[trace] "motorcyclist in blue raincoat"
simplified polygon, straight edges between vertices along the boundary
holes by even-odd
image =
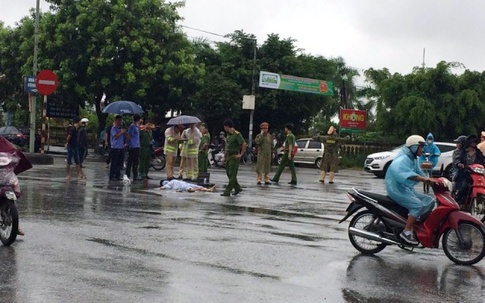
[[[415,189],[415,185],[419,182],[435,183],[434,179],[425,177],[418,165],[417,157],[422,155],[425,144],[424,138],[418,135],[412,135],[407,138],[406,143],[388,168],[385,178],[387,194],[394,201],[409,210],[408,217],[404,231],[399,235],[403,240],[410,244],[415,245],[419,243],[414,234],[412,228],[418,217],[433,209],[435,204],[435,198],[429,195],[418,193]]]
[[[426,144],[423,148],[423,153],[419,158],[419,162],[420,168],[422,162],[426,161],[426,154],[429,154],[428,161],[432,162],[431,172],[436,165],[437,165],[439,156],[441,155],[441,152],[437,145],[434,142],[434,137],[432,133],[429,133],[427,136]]]

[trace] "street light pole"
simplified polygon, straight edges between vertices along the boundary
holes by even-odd
[[[341,103],[343,108],[349,108],[347,100],[347,95],[346,82],[348,78],[346,74],[345,73],[342,77],[342,81],[341,96]]]
[[[256,39],[252,39],[254,43],[253,56],[252,78],[251,95],[255,96],[255,83],[256,61],[257,53],[256,55],[257,47],[257,41]],[[250,152],[252,149],[252,143],[253,127],[253,123],[254,109],[250,109],[250,113],[249,132],[248,145]]]
[[[29,150],[30,154],[34,152],[36,125],[36,96],[31,94],[28,96],[31,100],[30,126]],[[36,14],[35,18],[34,41],[34,47],[33,70],[33,76],[36,77],[37,73],[38,50],[39,28],[40,0],[36,0]]]

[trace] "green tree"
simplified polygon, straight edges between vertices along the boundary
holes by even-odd
[[[466,71],[461,75],[457,75],[451,72],[451,69],[460,65],[454,62],[449,63],[442,61],[433,68],[415,68],[412,73],[405,75],[396,73],[391,75],[387,69],[378,70],[370,69],[365,72],[366,79],[370,82],[370,86],[366,89],[366,93],[376,101],[377,128],[389,136],[405,137],[413,133],[421,134],[434,133],[436,138],[442,140],[449,140],[459,135],[476,133],[477,128],[484,126],[481,118],[485,112],[484,100],[485,80],[481,73]]]
[[[169,109],[178,110],[190,107],[190,96],[195,92],[198,78],[203,71],[194,62],[194,48],[177,25],[181,18],[176,11],[184,2],[167,3],[162,0],[141,0],[137,1],[125,0],[112,1],[100,0],[87,1],[67,0],[50,0],[53,13],[48,15],[43,25],[42,55],[48,59],[49,64],[58,74],[61,85],[58,92],[64,100],[83,107],[87,104],[94,104],[100,124],[100,130],[105,127],[106,115],[102,114],[101,100],[104,93],[110,102],[122,99],[135,101],[145,109],[158,113],[162,118]]]

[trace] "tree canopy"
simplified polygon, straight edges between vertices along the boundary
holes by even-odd
[[[58,76],[60,85],[53,98],[74,106],[95,108],[100,130],[105,126],[107,115],[102,113],[103,104],[119,100],[131,100],[141,105],[155,122],[162,122],[167,112],[179,112],[196,115],[206,121],[214,133],[220,130],[224,119],[233,118],[241,131],[247,136],[250,110],[242,110],[242,96],[255,92],[254,130],[263,121],[269,122],[273,131],[282,129],[285,123],[294,123],[296,133],[323,132],[334,121],[341,107],[368,110],[368,129],[390,137],[401,138],[415,133],[422,134],[433,132],[438,139],[447,140],[459,135],[473,133],[485,127],[481,117],[485,110],[485,76],[483,72],[466,70],[460,74],[453,72],[462,65],[455,62],[441,62],[434,68],[416,68],[409,74],[392,73],[387,69],[368,69],[364,73],[367,83],[365,87],[356,87],[355,80],[360,76],[356,69],[349,67],[341,57],[327,58],[310,54],[297,47],[297,41],[291,38],[282,38],[277,34],[269,34],[264,41],[258,41],[254,35],[239,30],[227,35],[227,41],[213,43],[205,39],[190,40],[183,32],[178,11],[185,3],[160,0],[95,0],[89,1],[67,0],[48,0],[52,7],[49,11],[41,14],[38,69],[52,69]],[[27,124],[27,98],[23,92],[22,77],[32,74],[34,38],[34,16],[26,16],[13,29],[0,22],[0,99],[4,109],[20,111],[18,123]],[[263,71],[334,82],[335,91],[332,97],[263,88],[258,88],[259,71]]]

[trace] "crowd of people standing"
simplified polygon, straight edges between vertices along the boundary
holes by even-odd
[[[135,181],[149,178],[148,173],[155,134],[159,137],[163,134],[163,144],[166,163],[166,179],[160,181],[162,187],[163,181],[171,181],[175,179],[195,183],[200,182],[199,173],[207,173],[209,165],[209,147],[212,141],[206,123],[179,124],[169,126],[162,132],[151,123],[144,123],[142,118],[138,115],[132,115],[133,120],[127,130],[122,124],[124,118],[118,114],[114,119],[112,124],[106,128],[104,136],[104,144],[109,151],[106,163],[109,168],[109,180],[124,180],[122,171],[126,153],[127,159],[124,174]],[[256,183],[268,185],[279,182],[285,167],[289,167],[291,174],[290,185],[297,185],[297,177],[294,162],[297,147],[292,124],[286,124],[284,128],[283,156],[272,179],[270,177],[271,167],[276,158],[277,142],[275,135],[269,132],[269,122],[263,122],[259,125],[260,131],[253,142],[257,145]],[[228,119],[223,122],[223,130],[216,141],[223,141],[215,145],[224,150],[224,165],[229,182],[222,195],[226,196],[239,194],[243,190],[237,179],[237,175],[241,159],[246,153],[247,144],[240,132],[236,130],[232,120]],[[85,178],[82,169],[82,162],[87,152],[87,144],[85,127],[88,120],[75,117],[68,133],[66,146],[68,150],[67,165],[67,178],[70,178],[70,166],[76,163],[77,178]],[[336,129],[331,127],[328,132],[328,136],[317,137],[313,139],[323,142],[325,146],[322,164],[320,168],[322,172],[320,181],[324,182],[326,172],[330,171],[330,183],[333,183],[334,174],[338,165],[337,151],[342,140],[337,136]],[[180,162],[177,176],[174,172],[176,161],[180,156]]]

